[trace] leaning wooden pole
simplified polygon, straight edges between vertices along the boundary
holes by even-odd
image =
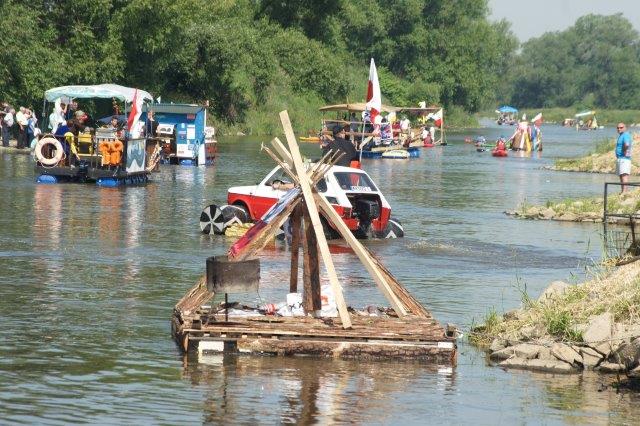
[[[309,214],[318,243],[319,250],[328,275],[343,328],[351,328],[352,324],[333,263],[317,208],[313,196],[309,179],[304,169],[302,159],[289,118],[287,110],[280,112],[280,117],[288,144],[290,154],[293,160],[296,174],[298,178],[303,195],[305,204]]]

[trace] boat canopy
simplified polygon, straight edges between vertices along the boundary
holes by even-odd
[[[78,85],[64,86],[50,89],[45,92],[45,99],[51,102],[63,97],[74,98],[114,98],[131,103],[133,99],[136,89],[114,84],[101,84],[97,85]],[[146,101],[153,101],[152,96],[144,90],[138,89],[138,94]]]
[[[578,118],[588,116],[595,115],[596,112],[592,110],[588,111],[585,111],[575,114],[575,117]]]
[[[342,111],[357,112],[361,112],[366,110],[366,103],[346,103],[342,104],[330,105],[319,108],[320,111]],[[383,103],[381,112],[393,112],[398,111],[396,107],[385,105]]]
[[[443,107],[439,106],[433,105],[432,106],[421,108],[423,107],[396,107],[396,111],[399,112],[403,112],[415,114],[418,114],[422,112],[430,113],[439,111]]]
[[[507,105],[504,105],[497,109],[496,111],[500,113],[517,113],[518,111],[519,110],[515,108]]]

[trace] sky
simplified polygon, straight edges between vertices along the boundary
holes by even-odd
[[[504,18],[511,23],[512,30],[522,43],[531,38],[539,36],[548,31],[560,31],[572,26],[579,17],[588,14],[595,14],[608,15],[620,13],[632,23],[636,30],[640,31],[640,0],[536,0],[528,2],[514,0],[488,0],[491,11],[490,19],[496,21]]]

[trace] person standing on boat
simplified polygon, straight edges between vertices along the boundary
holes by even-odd
[[[154,115],[154,111],[150,109],[147,113],[147,118],[145,122],[145,127],[144,132],[145,136],[150,137],[155,137],[158,126],[158,122],[155,120]]]
[[[624,193],[627,189],[627,185],[630,173],[631,173],[631,160],[632,140],[631,136],[627,130],[625,123],[619,122],[617,126],[618,137],[615,149],[616,161],[616,172],[619,176],[621,184],[621,192]]]
[[[334,151],[338,150],[344,153],[335,165],[349,167],[352,161],[358,160],[358,154],[353,144],[349,140],[345,139],[346,131],[345,127],[341,125],[338,125],[333,128],[333,140],[328,142],[323,148],[323,157],[330,150]]]

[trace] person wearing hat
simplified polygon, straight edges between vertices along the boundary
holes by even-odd
[[[358,154],[353,144],[345,138],[346,134],[346,130],[345,126],[338,124],[333,129],[333,141],[328,142],[323,148],[323,156],[331,150],[335,151],[338,150],[344,153],[335,165],[349,167],[352,160],[358,160]]]

